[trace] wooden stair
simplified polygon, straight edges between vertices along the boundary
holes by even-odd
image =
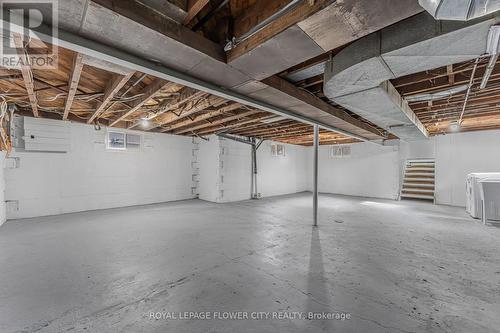
[[[430,159],[421,159],[417,160],[407,160],[405,164],[405,169],[400,194],[400,199],[415,199],[426,200],[434,202],[435,178],[435,161]]]

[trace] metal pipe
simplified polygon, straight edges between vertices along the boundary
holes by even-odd
[[[257,145],[255,138],[250,138],[247,140],[231,135],[222,133],[218,133],[217,136],[238,142],[250,145],[251,147],[251,198],[255,200],[258,196],[257,177],[257,150],[261,144],[265,140],[261,140]]]
[[[217,136],[222,137],[226,139],[232,140],[235,141],[246,144],[253,145],[252,141],[246,140],[242,138],[227,134],[223,133],[218,133]]]
[[[204,91],[207,93],[252,107],[312,125],[317,124],[322,128],[330,131],[348,136],[366,142],[377,143],[359,135],[353,133],[324,123],[259,100],[199,79],[187,74],[118,49],[86,38],[64,30],[59,29],[57,39],[58,45],[64,48],[110,62],[137,71],[199,90]],[[51,34],[51,27],[44,23],[30,30],[40,39],[48,43],[55,43]],[[13,32],[25,33],[25,27],[16,25],[14,20],[10,25]]]
[[[292,1],[272,15],[262,21],[252,28],[247,32],[238,38],[234,37],[225,45],[224,49],[226,52],[234,48],[236,45],[249,38],[264,28],[272,22],[280,17],[298,4],[304,0],[292,0]]]
[[[254,199],[254,165],[255,157],[254,152],[255,148],[254,145],[252,145],[251,150],[251,199]]]
[[[253,139],[253,144],[251,148],[252,150],[252,186],[253,184],[252,193],[252,199],[256,199],[258,197],[257,180],[257,147],[255,143],[255,139]]]
[[[464,114],[465,114],[466,107],[469,97],[471,89],[473,84],[474,78],[478,66],[479,60],[480,62],[481,57],[477,57],[479,58],[476,58],[475,62],[471,75],[469,82],[469,83],[465,98],[461,113],[458,121],[458,125],[459,127],[462,123]]]
[[[498,53],[491,56],[488,64],[485,71],[480,87],[480,89],[484,89],[486,86],[492,73],[497,61],[499,55]]]
[[[314,145],[313,150],[314,148],[313,171],[313,226],[316,227],[318,226],[318,165],[319,143],[319,129],[318,125],[314,125]]]

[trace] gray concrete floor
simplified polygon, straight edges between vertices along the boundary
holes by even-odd
[[[137,207],[88,212],[7,222],[0,230],[0,332],[344,332],[500,332],[500,228],[483,225],[467,216],[463,209],[407,201],[399,202],[328,195],[320,196],[320,228],[311,228],[311,194],[303,194],[227,204],[214,204],[196,200]],[[167,312],[177,316],[184,311],[230,312],[245,311],[251,317],[256,311],[292,316],[291,312],[350,313],[350,320],[263,319],[259,320],[199,320],[149,319],[149,312]]]

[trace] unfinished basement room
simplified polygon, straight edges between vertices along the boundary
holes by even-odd
[[[120,332],[225,333],[333,333],[500,333],[500,0],[0,0],[1,41],[0,86],[0,333]]]

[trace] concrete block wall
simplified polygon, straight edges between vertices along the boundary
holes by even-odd
[[[64,153],[30,152],[15,152],[11,155],[19,158],[19,168],[5,169],[6,200],[18,201],[18,210],[7,210],[7,218],[11,219],[58,214],[90,210],[147,204],[193,198],[192,185],[193,172],[192,167],[192,138],[153,133],[140,133],[143,137],[143,148],[137,151],[108,151],[105,144],[106,128],[96,132],[93,126],[71,123],[71,151]]]
[[[4,175],[5,159],[6,154],[5,151],[0,151],[0,226],[5,222],[7,218],[6,215],[6,211],[5,192],[5,179]]]
[[[219,138],[215,136],[210,136],[208,141],[201,141],[200,146],[200,181],[199,185],[200,199],[215,202],[230,202],[251,199],[251,147],[246,144]],[[308,190],[308,166],[309,148],[305,147],[285,144],[285,156],[272,156],[271,149],[273,142],[267,141],[262,144],[257,152],[258,184],[258,192],[264,197],[302,192]]]
[[[10,157],[19,159],[16,167],[0,168],[0,224],[7,219],[12,219],[145,204],[194,198],[215,202],[226,202],[250,199],[251,169],[251,157],[250,146],[210,135],[209,141],[185,137],[143,132],[143,148],[139,151],[108,151],[105,146],[105,129],[97,131],[91,126],[71,123],[71,151],[67,153],[15,152]],[[500,172],[500,130],[450,134],[410,143],[394,141],[383,147],[369,143],[351,144],[351,157],[334,159],[331,155],[332,146],[320,146],[319,187],[320,192],[379,198],[396,199],[398,195],[402,166],[407,158],[436,158],[436,203],[457,206],[465,206],[465,176],[471,172]],[[312,148],[285,144],[285,156],[271,156],[271,141],[263,143],[258,151],[258,192],[264,197],[301,192],[312,189]],[[1,166],[5,164],[5,153],[0,153]]]
[[[351,155],[347,157],[332,157],[331,152],[332,146],[320,146],[319,151],[319,159],[318,190],[322,193],[330,193],[357,196],[390,199],[397,199],[399,188],[399,147],[396,141],[394,145],[383,146],[370,143],[363,143],[351,144]],[[307,173],[310,177],[309,187],[312,191],[312,163],[308,163],[309,169]],[[310,161],[312,161],[312,148],[310,151]]]
[[[457,206],[465,206],[465,183],[466,175],[473,172],[500,172],[500,130],[493,130],[489,131],[482,131],[461,133],[439,136],[435,137],[436,175],[436,203]]]
[[[257,152],[258,186],[258,191],[262,197],[266,197],[308,191],[309,189],[308,183],[312,177],[309,166],[313,161],[309,157],[310,147],[299,146],[287,144],[283,144],[285,148],[285,155],[281,156],[272,156],[271,151],[271,145],[276,143],[269,141],[264,141]]]

